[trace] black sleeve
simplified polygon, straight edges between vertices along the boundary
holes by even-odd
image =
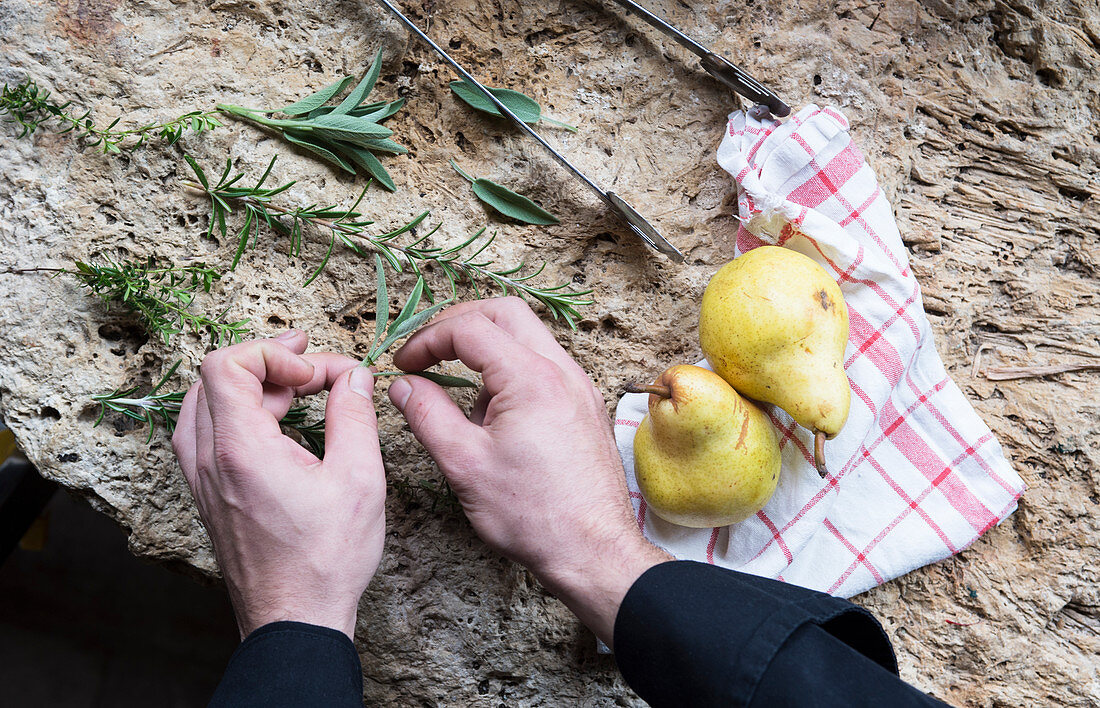
[[[673,561],[655,566],[642,575],[629,590],[617,615],[614,631],[616,659],[626,682],[654,708],[670,706],[937,706],[942,704],[900,680],[890,640],[870,613],[847,601],[785,583],[689,561]]]
[[[252,632],[234,653],[209,705],[213,708],[325,706],[335,708],[362,708],[362,675],[359,657],[351,640],[338,630],[302,623],[285,621],[268,624]]]

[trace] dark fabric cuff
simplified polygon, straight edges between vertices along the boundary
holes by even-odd
[[[342,632],[330,628],[290,621],[283,621],[264,625],[250,634],[235,651],[209,705],[213,708],[221,708],[253,706],[271,708],[286,706],[329,706],[341,708],[362,708],[362,674],[360,661],[352,641]]]
[[[844,600],[788,584],[692,561],[671,561],[655,566],[643,574],[628,591],[616,618],[614,633],[616,659],[625,680],[639,695],[654,706],[746,706],[773,658],[794,631],[808,623],[816,624],[896,675],[896,660],[886,635],[870,613]]]

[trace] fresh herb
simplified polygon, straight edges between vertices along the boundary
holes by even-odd
[[[397,341],[413,333],[428,321],[437,313],[453,301],[449,300],[436,303],[419,312],[417,310],[425,290],[425,282],[422,276],[418,278],[410,295],[393,321],[389,323],[390,300],[386,281],[384,265],[381,256],[375,253],[375,263],[377,279],[376,298],[376,324],[373,339],[368,353],[361,362],[361,366],[371,366]],[[460,377],[446,375],[433,372],[376,372],[375,376],[404,375],[411,373],[428,379],[442,386],[459,387],[478,387],[476,383]]]
[[[151,137],[161,138],[171,145],[178,141],[187,130],[199,133],[222,125],[215,116],[219,111],[192,111],[167,122],[146,124],[134,129],[116,129],[121,119],[117,119],[105,128],[96,127],[88,109],[82,113],[71,109],[72,101],[59,104],[50,99],[50,92],[39,87],[34,81],[28,79],[14,87],[4,86],[0,94],[0,113],[6,122],[19,124],[21,131],[17,137],[21,138],[32,134],[46,121],[54,119],[62,126],[58,132],[63,133],[74,132],[87,146],[100,148],[104,154],[135,150]]]
[[[148,427],[147,443],[151,441],[157,422],[163,422],[169,434],[173,433],[185,392],[175,392],[165,393],[159,392],[167,381],[173,376],[182,362],[178,360],[159,381],[143,396],[135,398],[138,391],[137,385],[124,390],[116,389],[109,393],[92,396],[92,400],[100,405],[100,411],[93,427],[100,424],[109,410],[118,412],[137,421],[146,423]]]
[[[457,296],[457,283],[464,279],[470,283],[479,298],[482,292],[477,281],[488,281],[500,288],[503,294],[513,294],[542,303],[555,319],[562,318],[573,328],[579,315],[577,308],[591,304],[590,290],[572,290],[569,283],[540,288],[529,282],[543,272],[547,263],[528,269],[523,262],[514,267],[496,268],[484,253],[494,241],[496,234],[486,236],[484,228],[452,247],[427,246],[427,240],[439,230],[438,225],[407,245],[397,244],[396,239],[415,230],[429,215],[426,211],[395,230],[374,237],[365,231],[372,223],[356,211],[365,193],[348,209],[326,206],[292,207],[276,203],[272,198],[288,189],[293,181],[270,189],[263,186],[273,167],[274,158],[253,187],[238,186],[243,173],[230,177],[231,166],[228,162],[219,180],[213,186],[197,163],[188,156],[188,162],[199,182],[183,182],[187,186],[202,191],[211,201],[209,234],[217,229],[224,239],[228,233],[227,217],[236,205],[246,211],[242,228],[236,232],[237,251],[233,263],[234,268],[250,239],[255,245],[262,224],[290,237],[290,256],[297,257],[301,254],[303,226],[309,225],[329,235],[329,243],[325,255],[306,280],[307,285],[322,272],[338,242],[360,256],[371,251],[381,255],[393,271],[402,272],[406,268],[420,276],[425,265],[437,267],[446,277],[453,298]],[[426,284],[425,293],[430,299],[433,295]]]
[[[536,225],[547,225],[559,223],[559,219],[531,200],[487,179],[481,178],[474,178],[465,172],[452,160],[450,164],[461,176],[469,181],[476,196],[483,202],[503,215],[524,223]]]
[[[71,276],[110,306],[117,304],[137,315],[147,331],[158,336],[167,344],[172,336],[187,330],[197,333],[208,332],[215,347],[238,341],[250,331],[246,326],[249,320],[224,321],[225,311],[214,316],[193,312],[189,309],[199,292],[209,293],[214,282],[221,278],[221,274],[203,263],[180,266],[159,267],[153,258],[146,260],[134,260],[99,264],[76,261],[75,269],[45,268],[15,269],[7,272],[18,274],[41,272]]]
[[[308,406],[292,407],[280,422],[280,426],[297,432],[307,447],[320,459],[324,457],[325,419],[323,418],[313,423],[306,423],[306,417],[310,410]]]
[[[395,114],[404,105],[404,99],[389,103],[384,102],[364,103],[376,84],[381,68],[381,50],[379,50],[368,72],[355,88],[336,106],[324,104],[345,90],[354,77],[345,77],[302,100],[280,109],[254,109],[224,104],[217,105],[220,110],[276,130],[285,139],[349,173],[365,172],[391,192],[397,188],[391,177],[374,153],[404,154],[408,149],[389,139],[393,132],[380,123]],[[291,118],[285,120],[264,117],[277,111]]]
[[[136,397],[139,387],[135,386],[124,390],[117,389],[109,393],[92,396],[92,400],[100,405],[100,411],[93,427],[100,425],[108,411],[118,412],[136,421],[145,423],[148,427],[147,443],[151,441],[158,423],[162,423],[170,436],[174,431],[186,391],[164,392],[160,391],[175,373],[183,361],[177,361],[159,381],[144,396]],[[324,455],[324,419],[311,424],[305,423],[309,406],[292,407],[280,422],[283,427],[297,432],[310,450],[319,458]]]
[[[438,482],[433,482],[425,480],[418,480],[414,482],[399,478],[391,478],[390,483],[395,493],[409,501],[415,501],[421,492],[431,500],[430,510],[434,513],[439,505],[453,512],[461,509],[461,502],[445,478]]]
[[[542,115],[540,105],[533,99],[522,93],[510,89],[486,87],[493,95],[524,123],[533,125],[541,120],[545,122],[565,129],[574,133],[578,132],[576,127]],[[503,117],[497,106],[488,100],[476,86],[464,80],[455,80],[448,85],[456,96],[476,110],[498,117]]]

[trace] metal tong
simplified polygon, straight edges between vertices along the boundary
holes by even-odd
[[[774,116],[780,118],[788,116],[792,110],[779,97],[743,70],[707,48],[632,0],[615,0],[618,4],[670,37],[683,47],[700,57],[702,67],[716,79],[737,93],[754,102],[766,106]]]
[[[411,31],[427,44],[467,82],[476,88],[498,111],[518,128],[541,144],[559,163],[590,188],[611,211],[619,216],[632,231],[651,247],[667,256],[675,262],[683,262],[684,255],[665,239],[656,228],[623,199],[613,192],[604,190],[584,173],[572,164],[533,129],[521,120],[504,104],[434,42],[417,26],[401,13],[399,9],[388,0],[377,0],[381,4]]]

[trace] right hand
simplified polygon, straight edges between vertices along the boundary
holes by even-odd
[[[469,419],[440,386],[420,377],[404,377],[392,383],[388,394],[455,490],[474,529],[488,545],[528,568],[610,646],[615,617],[626,591],[647,568],[672,558],[644,539],[633,517],[623,472],[603,399],[579,365],[564,350],[525,303],[516,297],[463,303],[445,310],[432,324],[413,335],[394,357],[395,365],[406,371],[420,371],[441,361],[459,360],[482,375],[484,386]]]

